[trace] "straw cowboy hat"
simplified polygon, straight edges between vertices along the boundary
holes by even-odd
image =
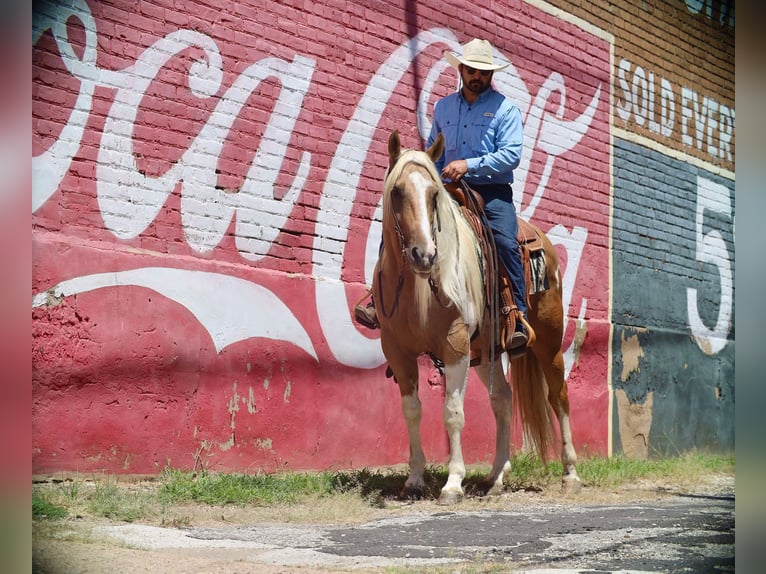
[[[453,68],[459,69],[459,65],[462,64],[476,69],[497,71],[505,69],[510,63],[503,64],[495,63],[493,46],[486,40],[474,39],[463,45],[463,53],[462,57],[448,51],[444,51],[444,56]]]

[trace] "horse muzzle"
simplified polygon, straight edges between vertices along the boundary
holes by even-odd
[[[428,249],[422,249],[417,246],[412,246],[407,252],[410,263],[412,268],[415,273],[424,274],[428,274],[431,270],[436,262],[437,258],[437,251],[435,247]]]

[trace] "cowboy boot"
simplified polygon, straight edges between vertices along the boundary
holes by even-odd
[[[534,334],[531,327],[523,313],[519,310],[514,301],[512,288],[510,280],[506,273],[501,273],[501,297],[504,305],[502,311],[506,323],[504,331],[504,337],[503,341],[505,350],[509,353],[510,358],[514,359],[524,355],[527,350],[534,341]]]
[[[515,328],[509,344],[508,352],[511,359],[515,359],[524,355],[534,344],[536,340],[536,335],[533,329],[527,320],[525,314],[515,309],[516,320],[515,321]]]
[[[508,343],[507,344],[507,350],[511,359],[517,358],[523,355],[527,350],[529,339],[527,329],[521,319],[522,315],[517,309],[516,313],[519,319],[514,321],[515,323],[515,327]]]
[[[367,305],[358,304],[354,310],[354,317],[358,323],[370,329],[378,329],[379,325],[377,317],[377,313],[374,305],[374,301],[371,299]]]

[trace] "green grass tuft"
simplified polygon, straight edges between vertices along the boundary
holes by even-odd
[[[132,522],[145,516],[147,509],[151,503],[152,494],[132,492],[118,486],[116,481],[108,479],[102,482],[96,482],[94,491],[88,498],[88,508],[94,515],[127,522]]]
[[[33,491],[32,496],[32,516],[33,520],[58,520],[66,517],[69,513],[67,509],[62,506],[50,502],[45,496]]]
[[[243,504],[265,505],[295,502],[300,498],[312,495],[326,495],[332,492],[332,483],[331,474],[323,473],[254,474],[256,475],[215,473],[205,471],[200,473],[190,473],[167,468],[162,475],[162,484],[158,492],[158,497],[163,503],[194,502],[216,505],[225,504]]]

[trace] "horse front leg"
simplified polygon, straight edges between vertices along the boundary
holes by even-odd
[[[421,441],[420,427],[422,416],[422,407],[418,392],[418,372],[417,361],[413,359],[405,360],[394,360],[389,363],[399,387],[403,417],[407,428],[409,441],[409,475],[399,496],[402,499],[421,499],[425,488],[424,473],[426,460]]]
[[[446,483],[441,492],[439,499],[439,504],[452,504],[462,501],[464,494],[462,484],[465,474],[465,467],[462,454],[461,434],[465,424],[464,409],[464,401],[469,369],[469,355],[465,354],[454,363],[445,366],[446,386],[446,393],[443,411],[443,418],[450,445],[450,454],[448,468],[449,475]]]
[[[507,381],[502,366],[502,362],[499,358],[493,364],[483,363],[476,367],[478,375],[489,392],[491,387],[490,401],[496,424],[496,440],[495,453],[493,465],[484,485],[484,493],[492,495],[501,494],[504,489],[504,478],[511,468],[510,459],[510,444],[512,405],[512,396],[510,386]],[[490,386],[490,371],[493,375]]]

